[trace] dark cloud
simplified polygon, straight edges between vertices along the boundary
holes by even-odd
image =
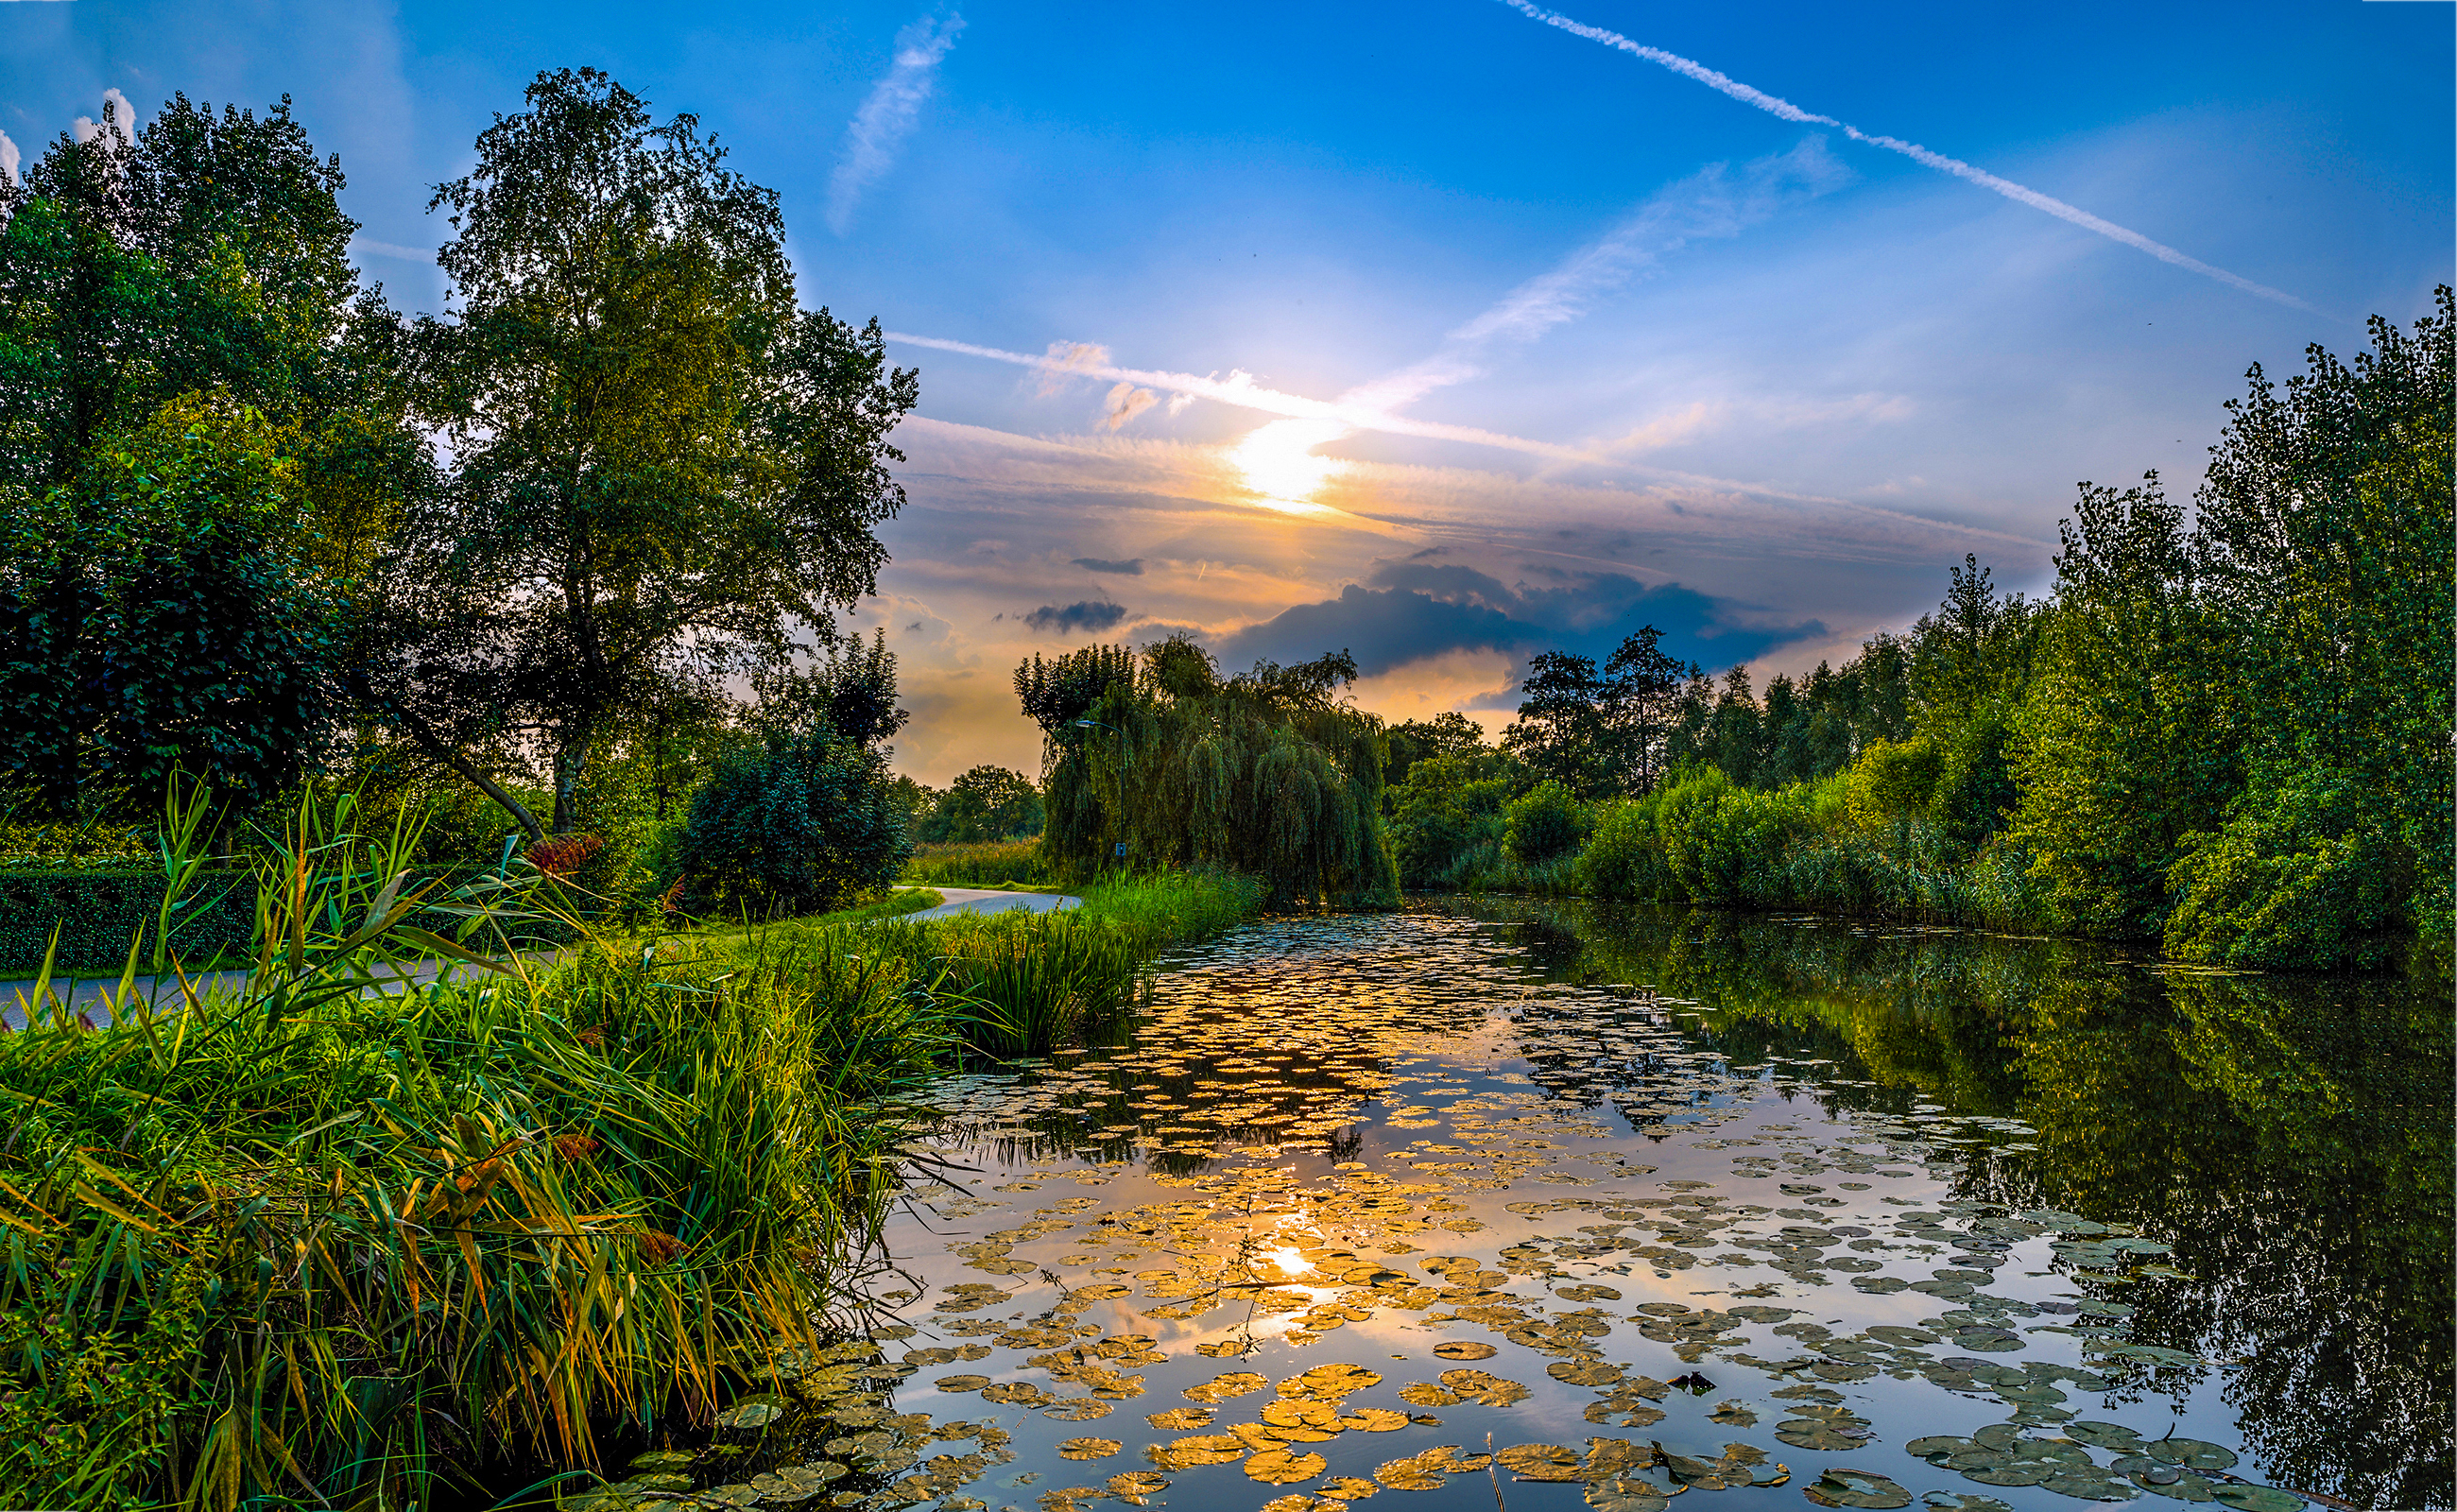
[[[1118,560],[1084,557],[1073,559],[1072,565],[1096,572],[1127,575],[1142,575],[1144,570],[1144,559]]]
[[[1086,600],[1063,606],[1043,606],[1023,616],[1023,621],[1032,631],[1066,633],[1107,631],[1126,619],[1130,612],[1124,607],[1114,603]]]
[[[1514,586],[1476,569],[1410,559],[1382,565],[1366,584],[1350,585],[1334,599],[1293,607],[1271,619],[1238,632],[1220,644],[1225,665],[1239,666],[1259,658],[1290,663],[1346,648],[1369,675],[1459,649],[1500,650],[1520,660],[1538,651],[1558,650],[1601,658],[1644,624],[1656,626],[1667,653],[1719,671],[1783,644],[1827,632],[1817,620],[1781,627],[1737,623],[1745,607],[1673,584],[1650,586],[1619,572],[1577,572],[1537,566]]]

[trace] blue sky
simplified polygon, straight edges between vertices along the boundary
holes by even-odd
[[[901,764],[931,781],[982,759],[1030,767],[1037,745],[1007,687],[1020,655],[1187,627],[1240,661],[1352,647],[1368,669],[1363,700],[1398,718],[1460,706],[1498,720],[1523,657],[1547,644],[1597,648],[1649,621],[1685,656],[1799,671],[1934,604],[1948,565],[1973,551],[2007,584],[2039,591],[2072,485],[2159,470],[2186,493],[2249,362],[2293,371],[2307,342],[2352,351],[2365,313],[2411,321],[2451,271],[2452,6],[2447,4],[1671,7],[1579,0],[1566,16],[1724,74],[1827,122],[1787,119],[1663,66],[1487,0],[1412,6],[361,6],[0,0],[0,128],[29,158],[115,88],[145,116],[171,92],[247,105],[289,93],[320,146],[342,154],[363,270],[414,308],[438,300],[426,187],[464,170],[474,134],[543,67],[602,66],[665,111],[694,112],[783,199],[806,302],[935,342],[895,348],[923,377],[892,564],[862,621],[889,627],[915,712]],[[2286,298],[2250,293],[1850,135],[1842,125],[1941,153]]]

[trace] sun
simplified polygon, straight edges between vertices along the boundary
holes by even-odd
[[[1348,466],[1341,460],[1314,455],[1314,448],[1347,434],[1350,427],[1336,421],[1290,418],[1272,421],[1253,430],[1228,449],[1227,455],[1264,506],[1289,513],[1335,513],[1311,497]]]

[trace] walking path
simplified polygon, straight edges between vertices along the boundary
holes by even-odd
[[[1013,911],[1046,912],[1079,907],[1083,900],[1073,896],[954,887],[935,887],[944,900],[939,905],[903,917],[923,920],[963,914]],[[53,990],[71,1004],[72,1011],[90,1014],[97,1025],[111,1018],[105,995],[117,996],[117,976],[73,977],[64,974],[53,976]],[[37,979],[0,980],[0,1021],[10,1030],[22,1029],[28,1023],[27,1004],[36,994]],[[399,963],[386,969],[402,987],[433,982],[451,969],[470,970],[443,959]],[[176,976],[139,975],[131,987],[137,1001],[176,1002],[181,992]],[[249,973],[231,970],[203,973],[190,979],[200,996],[242,988]]]

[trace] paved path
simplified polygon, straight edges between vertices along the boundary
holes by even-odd
[[[905,917],[921,920],[963,914],[988,914],[1021,909],[1036,913],[1081,907],[1082,900],[1074,896],[985,889],[939,886],[933,888],[945,900],[941,904]]]
[[[926,919],[974,913],[994,913],[1019,909],[1040,912],[1079,907],[1083,900],[1071,896],[938,886],[943,903],[905,917]],[[118,977],[72,977],[63,974],[53,978],[53,991],[70,1002],[72,1011],[90,1014],[98,1025],[111,1019],[105,997],[117,991]],[[28,1022],[27,1002],[36,993],[35,978],[0,981],[0,1021],[10,1030],[23,1028]],[[423,984],[437,979],[448,969],[467,972],[471,969],[440,959],[399,963],[390,969],[405,984]],[[139,975],[132,989],[138,1001],[176,1002],[180,992],[177,978]],[[235,970],[205,973],[191,979],[200,996],[239,989],[249,973]]]

